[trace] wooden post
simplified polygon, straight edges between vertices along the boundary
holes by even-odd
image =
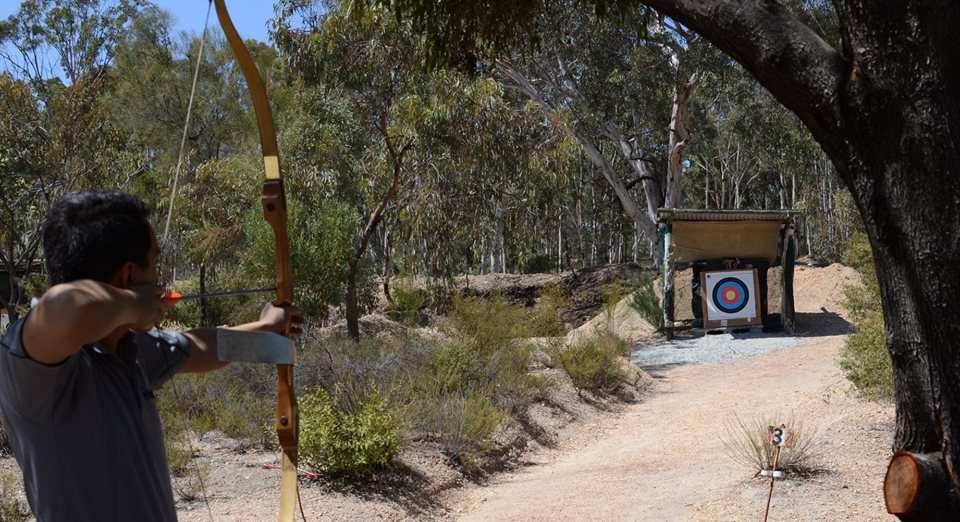
[[[944,521],[957,519],[957,513],[960,508],[960,499],[940,454],[936,453],[917,454],[899,450],[892,458],[884,480],[884,496],[888,512],[895,515],[902,521]]]
[[[673,305],[674,297],[674,278],[675,280],[674,265],[672,255],[672,228],[670,223],[664,225],[663,249],[664,247],[663,266],[664,270],[663,274],[664,285],[663,298],[664,329],[667,340],[672,340],[674,335],[674,309]]]
[[[769,489],[768,498],[766,506],[764,518],[764,522],[767,522],[772,496],[775,480],[775,473],[777,469],[779,463],[779,459],[781,454],[782,447],[778,445],[776,447],[775,460],[771,472],[770,484]]]
[[[796,242],[794,232],[794,226],[791,223],[784,228],[782,256],[781,263],[782,268],[781,275],[781,317],[784,328],[788,333],[793,334],[796,329],[793,288],[793,282],[796,251]]]

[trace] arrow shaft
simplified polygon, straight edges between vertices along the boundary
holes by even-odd
[[[267,288],[246,289],[226,291],[211,292],[194,294],[182,295],[175,298],[176,300],[197,299],[238,295],[273,292],[276,292],[276,287],[265,287]]]

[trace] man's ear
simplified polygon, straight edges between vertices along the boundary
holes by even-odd
[[[113,284],[120,288],[127,289],[132,283],[132,276],[136,267],[135,263],[129,261],[124,263],[118,272],[115,274]]]

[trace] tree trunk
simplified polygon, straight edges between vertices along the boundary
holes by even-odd
[[[777,2],[746,3],[730,0],[644,0],[649,4],[681,20],[742,63],[780,102],[799,116],[826,152],[855,199],[871,241],[880,282],[889,348],[894,368],[897,407],[894,449],[916,454],[932,454],[944,463],[950,484],[929,483],[933,497],[926,520],[956,519],[953,499],[960,484],[960,387],[955,384],[960,371],[960,325],[955,307],[960,300],[960,219],[956,219],[960,192],[960,107],[955,99],[960,89],[960,48],[955,32],[960,23],[960,4],[943,0],[888,2],[869,0],[835,1],[844,48],[839,53]]]
[[[407,144],[398,150],[394,145],[388,132],[386,112],[381,112],[379,123],[377,127],[383,137],[392,165],[393,170],[390,185],[379,203],[372,213],[363,231],[353,254],[348,260],[349,268],[347,294],[345,298],[345,309],[348,331],[348,335],[355,340],[359,340],[359,311],[357,295],[357,284],[359,264],[371,239],[383,217],[389,203],[396,195],[403,166],[403,158],[411,144]]]
[[[359,319],[358,294],[357,289],[358,263],[356,259],[351,258],[348,261],[349,270],[347,284],[347,290],[345,298],[345,316],[347,324],[347,331],[350,338],[356,340],[360,340]]]
[[[384,272],[383,289],[385,297],[388,303],[393,304],[390,288],[391,280],[393,271],[392,252],[391,244],[388,231],[384,235]]]

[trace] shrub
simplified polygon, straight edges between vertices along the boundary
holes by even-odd
[[[664,328],[664,324],[663,309],[661,305],[659,297],[654,286],[654,277],[647,276],[642,278],[636,287],[630,305],[643,319],[655,328],[657,332],[663,332]]]
[[[555,264],[550,254],[528,254],[521,257],[518,262],[517,269],[522,274],[533,274],[554,272]]]
[[[847,377],[868,400],[894,400],[893,370],[890,356],[887,349],[885,328],[882,313],[874,311],[857,322],[857,331],[848,338],[842,351],[840,365]]]
[[[855,234],[851,240],[848,248],[844,255],[844,261],[858,270],[863,282],[863,286],[848,286],[844,288],[845,304],[857,332],[848,337],[841,354],[840,365],[846,376],[865,397],[872,400],[888,400],[894,397],[894,385],[892,364],[887,346],[879,286],[871,250],[867,237],[862,234]]]
[[[619,283],[615,283],[603,292],[603,308],[604,320],[603,325],[606,330],[611,333],[615,331],[616,327],[615,321],[616,319],[616,308],[623,296],[623,288]]]
[[[7,522],[25,522],[31,518],[31,513],[27,504],[20,496],[20,488],[17,480],[14,475],[0,470],[0,520]]]
[[[401,428],[398,416],[389,407],[388,403],[375,388],[371,389],[356,411],[342,411],[337,408],[330,395],[320,387],[300,400],[300,454],[307,465],[319,469],[325,469],[331,472],[358,475],[368,474],[386,466],[399,452],[401,437]]]
[[[529,336],[522,309],[509,303],[501,296],[497,296],[487,299],[480,297],[468,296],[470,297],[455,297],[453,310],[450,316],[451,324],[459,336],[471,339],[472,343],[481,351],[490,352],[516,339]]]
[[[391,304],[388,310],[388,315],[395,320],[407,325],[415,325],[419,324],[421,311],[427,303],[427,296],[415,287],[412,278],[397,278],[395,283],[391,288]]]
[[[448,395],[433,401],[423,401],[417,411],[419,419],[418,427],[426,432],[434,434],[444,452],[461,464],[472,467],[477,465],[478,458],[488,449],[497,429],[506,417],[505,413],[494,405],[492,394],[486,390],[479,390],[466,395],[457,393]]]
[[[165,430],[190,430],[201,434],[214,429],[220,429],[225,435],[248,445],[271,446],[274,441],[263,428],[273,425],[275,403],[276,375],[274,367],[266,365],[234,364],[219,371],[205,374],[183,375],[172,380],[159,390],[156,401]],[[168,453],[176,454],[178,450],[168,447]],[[178,436],[170,435],[167,440],[175,440]],[[176,466],[171,462],[172,470]]]
[[[626,376],[621,364],[626,347],[625,341],[615,335],[608,332],[599,332],[593,336],[584,339],[571,346],[557,346],[550,355],[565,371],[571,378],[575,387],[579,390],[588,390],[609,393],[615,393]]]
[[[784,419],[776,414],[768,417],[757,416],[753,421],[744,421],[738,416],[726,424],[726,433],[722,440],[727,455],[736,462],[758,473],[762,470],[768,470],[772,468],[775,459],[776,447],[767,442],[768,430],[771,425],[778,426],[782,423],[786,425],[788,430],[793,433],[793,447],[782,449],[777,469],[790,473],[805,475],[815,471],[814,462],[817,456],[816,449],[816,430],[807,428],[802,421],[788,417]]]
[[[559,285],[549,285],[544,288],[536,305],[527,312],[527,323],[530,337],[547,337],[560,336],[566,334],[566,326],[562,314],[562,310],[569,307],[572,300],[563,287]]]

